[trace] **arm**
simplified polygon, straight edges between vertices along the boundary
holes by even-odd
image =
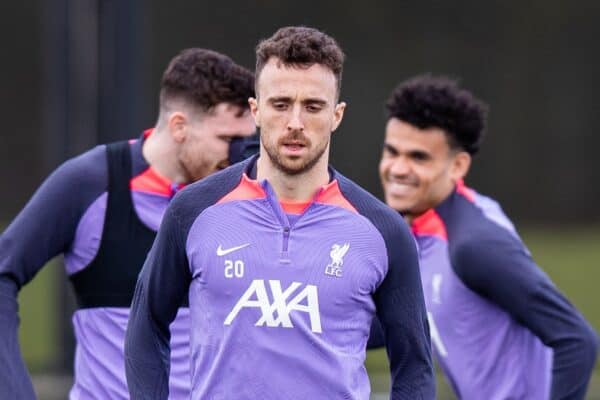
[[[389,269],[383,282],[374,295],[377,311],[389,359],[392,380],[391,399],[396,400],[405,399],[418,400],[435,398],[435,380],[433,371],[429,330],[420,278],[418,258],[414,240],[405,226],[396,227],[386,242],[388,247]]]
[[[191,279],[185,248],[185,235],[182,230],[176,212],[176,198],[166,212],[156,239],[139,276],[130,313],[125,344],[125,369],[131,399],[168,399],[168,380],[170,364],[170,336],[169,325],[173,320],[188,290]]]
[[[458,246],[452,257],[452,262],[457,274],[466,285],[477,293],[493,302],[513,316],[517,321],[526,327],[546,345],[553,349],[553,362],[551,399],[583,399],[595,363],[597,348],[597,338],[593,330],[583,317],[558,290],[550,280],[536,265],[523,245],[516,239],[507,235],[485,240],[471,241],[466,245]]]
[[[18,306],[16,298],[17,294],[16,286],[8,280],[2,279],[0,281],[0,391],[6,398],[31,399],[35,399],[33,387],[20,353],[18,341]]]
[[[67,250],[73,238],[81,215],[92,200],[102,191],[100,182],[93,181],[97,176],[84,168],[85,159],[78,158],[66,162],[47,178],[20,213],[0,237],[0,392],[8,398],[30,399],[34,397],[33,388],[21,356],[18,340],[18,313],[17,294],[21,287],[30,281],[41,268],[53,257]],[[96,168],[100,168],[102,163],[97,163]]]
[[[375,316],[371,325],[369,338],[367,344],[367,350],[369,350],[383,347],[385,346],[383,334],[381,324]]]

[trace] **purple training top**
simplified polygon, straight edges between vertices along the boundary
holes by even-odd
[[[35,397],[21,357],[16,339],[16,296],[18,288],[25,284],[54,256],[64,253],[67,274],[71,276],[87,268],[97,255],[102,237],[107,201],[108,176],[106,146],[102,145],[64,163],[46,179],[27,205],[0,237],[0,340],[0,397],[26,399]],[[70,399],[129,399],[125,375],[123,352],[129,309],[125,307],[95,307],[79,309],[72,315],[76,341],[74,384],[70,392]],[[130,143],[132,172],[131,195],[135,211],[141,222],[152,230],[157,230],[166,208],[175,192],[176,187],[149,167],[142,155],[143,137]],[[171,327],[171,367],[170,388],[172,399],[189,399],[189,312],[182,307]]]
[[[422,281],[427,307],[433,346],[441,367],[458,397],[464,400],[478,400],[583,399],[595,360],[596,338],[591,328],[569,302],[563,297],[545,274],[536,266],[512,225],[496,202],[459,184],[457,190],[438,206],[413,221],[412,228],[419,245]]]
[[[292,219],[285,213],[268,182],[251,179],[255,158],[232,167],[182,191],[172,202],[138,281],[126,341],[126,371],[132,399],[167,399],[166,374],[169,367],[168,326],[182,298],[188,296],[192,323],[192,399],[369,399],[370,385],[364,365],[366,345],[373,316],[377,312],[385,334],[393,379],[391,399],[433,399],[435,395],[427,324],[414,241],[406,225],[396,213],[335,171],[330,169],[331,182],[317,193],[310,205],[298,216]],[[212,193],[209,199],[201,193]]]

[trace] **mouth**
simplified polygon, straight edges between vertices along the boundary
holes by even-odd
[[[282,144],[285,150],[290,153],[295,154],[302,152],[306,147],[307,147],[305,143],[301,141],[286,141],[282,143]]]
[[[386,179],[386,192],[390,195],[396,197],[401,197],[409,195],[413,193],[417,188],[417,184],[412,182],[401,181],[390,179]]]

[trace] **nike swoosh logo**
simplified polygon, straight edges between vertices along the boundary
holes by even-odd
[[[225,249],[223,249],[221,245],[219,245],[216,251],[217,256],[223,256],[228,254],[246,247],[250,245],[250,243],[246,243],[238,246]]]

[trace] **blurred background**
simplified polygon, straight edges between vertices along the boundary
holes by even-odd
[[[423,72],[453,76],[490,105],[489,126],[482,151],[475,161],[466,183],[499,200],[516,225],[538,262],[599,332],[600,312],[596,289],[600,278],[600,159],[597,154],[600,143],[600,102],[595,91],[600,88],[600,23],[600,2],[594,0],[564,1],[557,0],[505,1],[316,1],[230,0],[225,2],[114,0],[32,0],[0,3],[2,50],[0,107],[4,126],[0,134],[0,185],[4,188],[0,203],[0,229],[8,225],[45,177],[61,162],[102,142],[135,137],[155,122],[160,77],[168,61],[184,47],[205,47],[224,52],[246,67],[253,68],[255,44],[282,26],[303,24],[318,27],[336,38],[347,54],[341,98],[348,103],[345,119],[333,138],[332,162],[339,170],[381,198],[377,169],[384,129],[383,104],[392,88],[404,79]],[[21,345],[41,400],[65,398],[70,381],[73,348],[70,321],[73,303],[60,260],[55,260],[21,291]],[[370,353],[367,362],[375,392],[387,392],[386,358],[382,352]],[[596,372],[588,398],[600,400],[600,375]],[[452,399],[444,382],[440,381],[440,399]]]

